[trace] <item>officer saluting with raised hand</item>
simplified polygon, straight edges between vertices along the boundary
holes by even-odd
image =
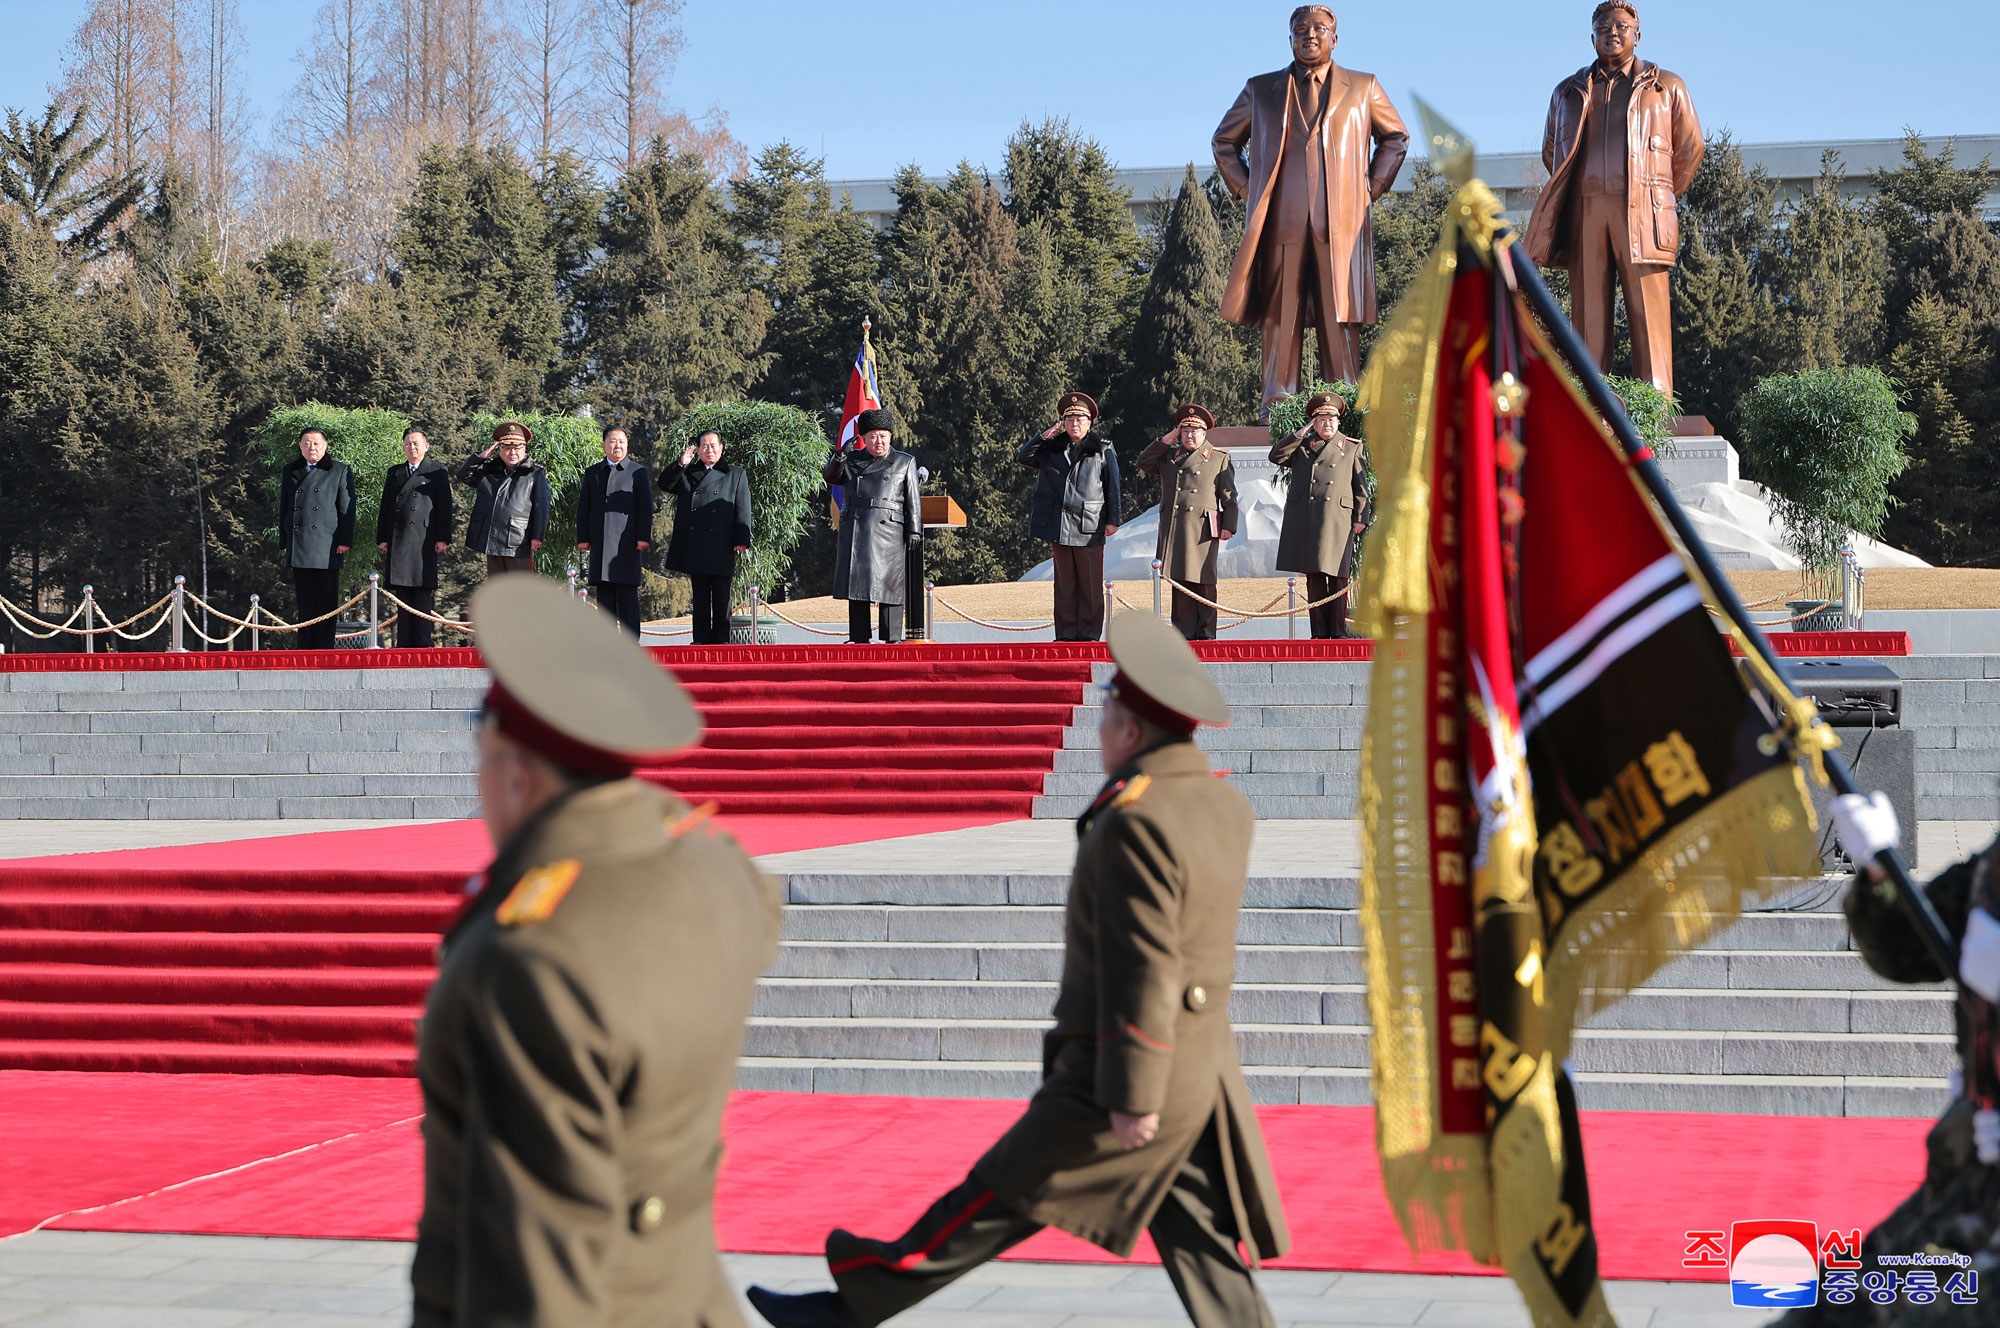
[[[629,776],[699,738],[702,727],[684,690],[611,620],[544,579],[508,574],[485,584],[470,601],[477,641],[493,677],[478,735],[480,799],[497,855],[445,942],[420,1029],[417,1069],[424,1097],[425,1195],[412,1271],[415,1328],[499,1324],[559,1328],[581,1325],[742,1325],[717,1252],[711,1214],[722,1123],[758,975],[776,953],[778,892],[736,844],[667,792]]]
[[[1107,640],[1118,670],[1107,690],[1099,734],[1107,783],[1078,824],[1080,842],[1067,905],[1064,973],[1044,1051],[1045,1079],[1018,1122],[899,1239],[874,1240],[835,1229],[825,1251],[837,1290],[788,1295],[751,1287],[749,1301],[776,1328],[873,1328],[1048,1225],[1129,1258],[1142,1231],[1149,1232],[1191,1321],[1200,1328],[1268,1328],[1275,1321],[1237,1247],[1254,1261],[1283,1255],[1290,1241],[1227,1016],[1254,817],[1243,795],[1217,779],[1192,738],[1198,723],[1227,724],[1229,708],[1192,650],[1172,628],[1149,614],[1127,613],[1112,619]]]
[[[1354,537],[1365,529],[1369,507],[1361,443],[1338,432],[1344,402],[1336,392],[1320,392],[1308,398],[1308,424],[1277,442],[1268,453],[1271,464],[1291,468],[1275,570],[1306,573],[1309,600],[1319,605],[1310,610],[1311,635],[1315,638],[1347,637],[1348,604],[1345,595],[1353,568]]]

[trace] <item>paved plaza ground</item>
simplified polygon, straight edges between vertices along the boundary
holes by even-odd
[[[41,1232],[0,1242],[0,1324],[32,1328],[369,1328],[409,1323],[408,1243],[73,1232]],[[899,1328],[1166,1328],[1187,1323],[1163,1272],[1150,1266],[1017,1263],[989,1264],[893,1323]],[[1422,1325],[1443,1328],[1527,1328],[1513,1285],[1501,1278],[1270,1271],[1261,1280],[1280,1325]],[[1717,1284],[1617,1282],[1606,1291],[1621,1328],[1706,1328],[1739,1320],[1748,1328],[1763,1321],[1756,1314],[1728,1310],[1726,1289]],[[826,1286],[823,1262],[809,1257],[733,1255],[724,1259],[738,1291],[752,1282],[799,1290]],[[746,1322],[762,1323],[746,1306]]]

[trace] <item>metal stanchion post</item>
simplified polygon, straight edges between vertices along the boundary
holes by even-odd
[[[1108,639],[1108,630],[1110,619],[1114,615],[1116,603],[1114,582],[1108,579],[1103,582],[1103,588],[1105,612],[1099,639],[1104,640]]]
[[[1287,578],[1287,639],[1296,639],[1296,577]]]
[[[1162,569],[1163,565],[1160,559],[1154,558],[1151,563],[1153,587],[1153,612],[1156,617],[1160,616],[1162,607]]]
[[[924,612],[927,638],[934,642],[937,638],[937,628],[934,613],[934,581],[927,579],[924,583]]]
[[[580,593],[578,585],[578,567],[571,565],[566,568],[567,588],[572,597],[579,597]]]
[[[381,617],[379,597],[380,591],[380,573],[370,573],[368,578],[369,586],[369,625],[367,649],[381,649],[380,629],[381,625]]]
[[[86,653],[94,653],[96,649],[96,633],[91,630],[94,626],[95,609],[94,602],[94,591],[92,585],[84,585],[83,590],[84,601],[83,624],[86,631],[84,649]]]
[[[250,630],[250,649],[254,652],[261,649],[261,633],[258,626],[260,611],[260,595],[253,593],[250,598],[250,610],[246,619],[251,625]]]
[[[754,645],[759,643],[760,605],[761,600],[760,587],[753,585],[749,587],[750,623],[747,644]]]
[[[183,632],[183,624],[185,617],[184,597],[185,593],[185,576],[177,575],[174,579],[174,586],[170,608],[170,652],[186,653]]]

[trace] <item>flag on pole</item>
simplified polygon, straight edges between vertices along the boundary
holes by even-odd
[[[1732,922],[1744,906],[1820,869],[1801,765],[1828,737],[1755,651],[1739,666],[1709,611],[1714,596],[1514,290],[1499,202],[1468,168],[1438,246],[1380,340],[1361,384],[1380,489],[1360,585],[1361,623],[1377,640],[1362,764],[1363,898],[1379,1151],[1387,1195],[1415,1249],[1460,1248],[1512,1275],[1538,1328],[1608,1327],[1569,1059],[1576,1022],[1616,1001],[1674,956]]]
[[[870,339],[872,320],[863,318],[861,344],[854,361],[843,405],[836,451],[858,446],[855,433],[856,420],[863,411],[882,407],[874,353]],[[830,490],[832,523],[837,529],[844,497],[843,486],[833,485]]]

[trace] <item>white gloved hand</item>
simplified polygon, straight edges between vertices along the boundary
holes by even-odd
[[[1968,987],[1990,1002],[2000,999],[2000,921],[1983,907],[1972,907],[1968,912],[1965,931],[1961,941],[1959,976]]]
[[[1978,1158],[1981,1163],[1990,1166],[2000,1159],[2000,1113],[1991,1108],[1982,1108],[1975,1112],[1973,1124],[1973,1135]]]
[[[1900,824],[1885,793],[1878,790],[1865,797],[1853,794],[1837,796],[1831,800],[1831,811],[1837,840],[1846,856],[1859,868],[1871,862],[1885,849],[1900,848]]]

